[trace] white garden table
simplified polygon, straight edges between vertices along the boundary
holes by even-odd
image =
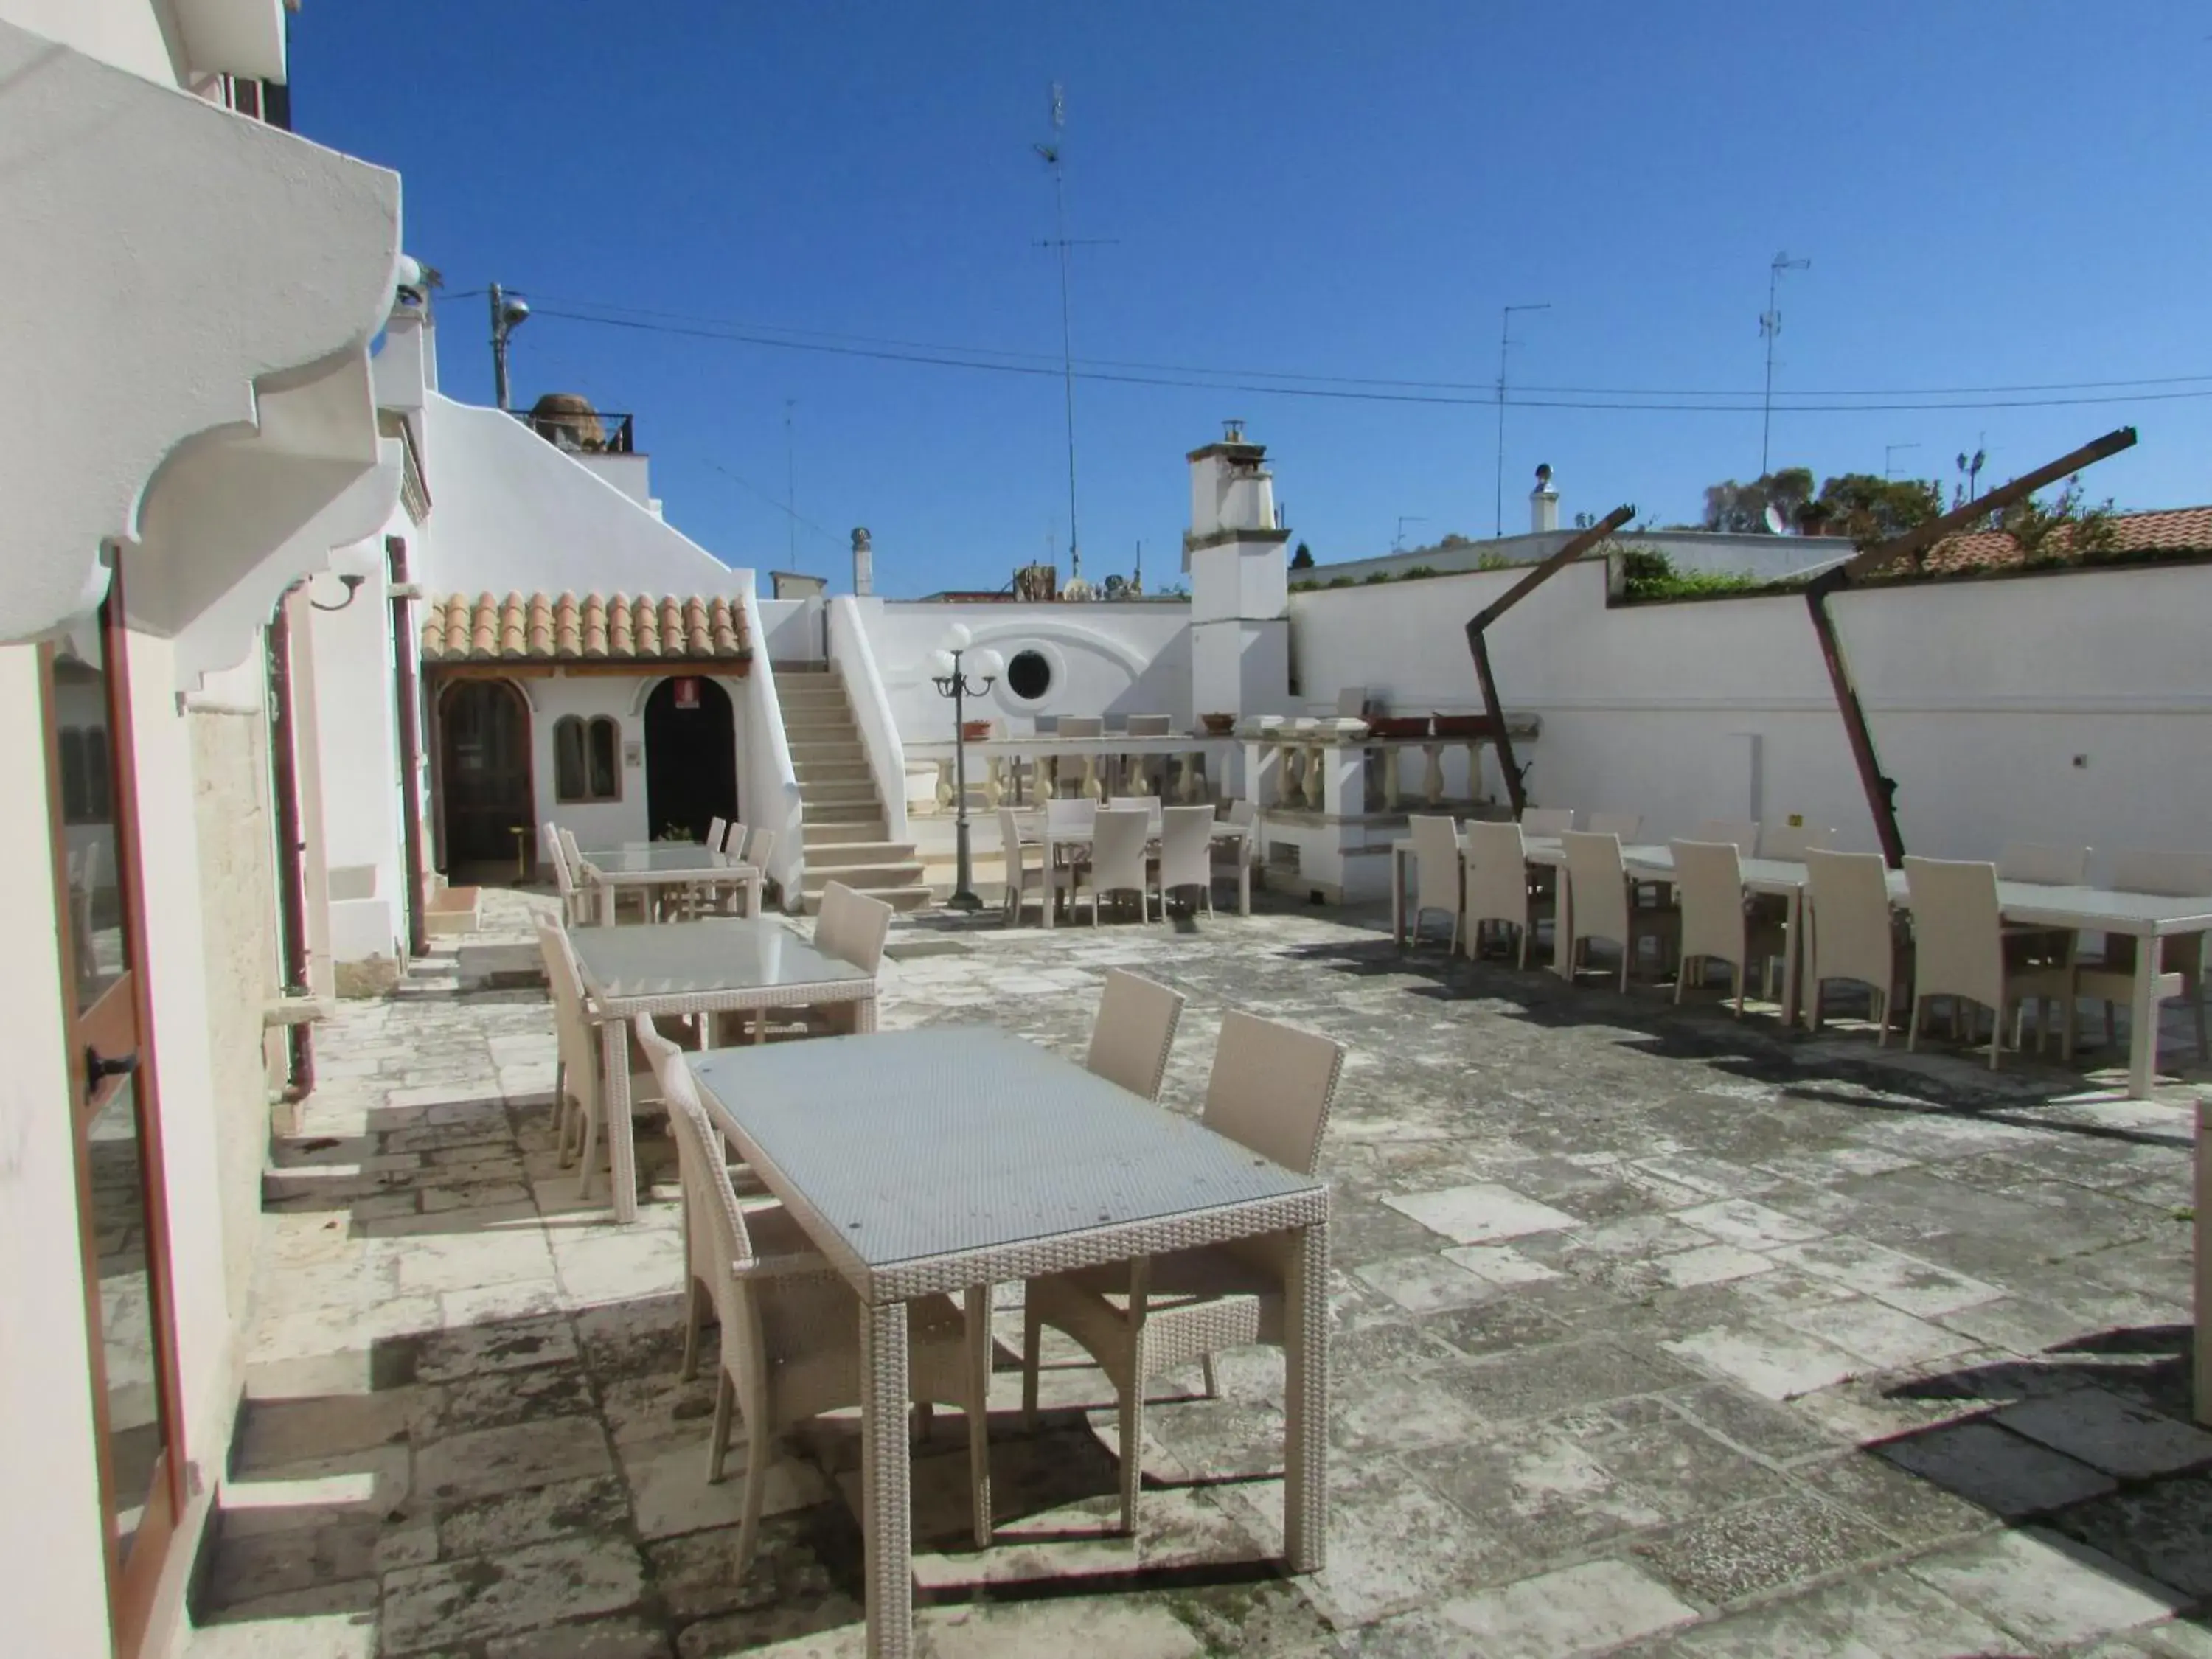
[[[815,948],[774,919],[708,919],[648,928],[580,927],[569,931],[592,1017],[600,1027],[605,1131],[609,1148],[615,1218],[624,1224],[636,1216],[636,1181],[629,1048],[629,1027],[637,1015],[678,1016],[851,1004],[857,1031],[872,1031],[877,988],[874,974]]]
[[[1054,927],[1054,910],[1057,895],[1050,886],[1050,875],[1062,851],[1073,852],[1090,847],[1093,837],[1090,832],[1054,831],[1039,813],[1031,818],[1035,827],[1034,842],[1042,848],[1048,887],[1042,909],[1043,927]],[[1214,820],[1211,836],[1215,845],[1233,844],[1237,848],[1237,914],[1249,916],[1251,911],[1251,828],[1227,820]],[[1158,840],[1155,836],[1148,857],[1157,858]],[[1032,838],[1025,832],[1024,841],[1027,844]]]
[[[913,1653],[907,1301],[931,1293],[964,1293],[970,1322],[988,1321],[991,1284],[1257,1235],[1293,1234],[1286,1337],[1285,1556],[1292,1572],[1320,1571],[1326,1547],[1328,1188],[1008,1033],[981,1027],[929,1030],[690,1054],[704,1103],[732,1144],[857,1292],[860,1304],[862,1489],[869,1655],[899,1659]]]
[[[641,890],[646,895],[645,920],[654,921],[658,893],[665,888],[686,888],[704,881],[719,884],[742,883],[746,889],[748,916],[760,915],[763,873],[759,868],[718,851],[695,843],[650,843],[581,853],[586,880],[598,891],[599,920],[604,925],[614,922],[617,890],[624,888]]]

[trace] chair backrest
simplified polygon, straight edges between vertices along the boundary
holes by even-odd
[[[1227,802],[1226,821],[1249,828],[1257,823],[1258,813],[1256,803],[1248,799],[1237,798]]]
[[[727,821],[720,816],[710,817],[704,845],[710,850],[718,852],[724,849],[725,839],[728,827]]]
[[[1909,856],[1903,860],[1913,918],[1916,995],[1958,994],[1994,1009],[2002,1006],[2004,972],[1996,869],[1993,863],[1932,860]]]
[[[1062,716],[1058,719],[1054,732],[1058,737],[1087,738],[1102,737],[1104,731],[1104,721],[1103,716]]]
[[[1119,969],[1107,972],[1086,1061],[1088,1070],[1149,1100],[1158,1100],[1170,1048],[1186,1002],[1184,995]]]
[[[1161,888],[1209,885],[1212,880],[1212,812],[1211,807],[1194,805],[1166,808],[1162,814],[1160,868]]]
[[[997,809],[1005,879],[1011,885],[1018,886],[1024,868],[1019,815],[1015,808],[1003,805]]]
[[[1415,848],[1419,908],[1442,908],[1456,915],[1461,903],[1460,848],[1456,826],[1449,816],[1413,815],[1407,819]]]
[[[1158,836],[1161,833],[1163,805],[1158,797],[1147,795],[1117,795],[1109,799],[1108,806],[1116,810],[1139,811],[1146,813],[1152,835]]]
[[[1743,966],[1746,947],[1746,925],[1739,851],[1734,842],[1676,840],[1670,844],[1680,912],[1680,957],[1686,963],[1700,957],[1716,957]]]
[[[1128,735],[1150,737],[1166,736],[1171,733],[1171,717],[1164,714],[1132,714],[1127,718],[1127,729]]]
[[[2028,842],[2008,842],[2001,848],[1995,867],[1997,879],[2063,886],[2079,886],[2086,884],[2090,848]]]
[[[561,844],[557,826],[551,819],[541,822],[540,831],[541,845],[548,860],[558,872],[565,866],[565,853]]]
[[[740,861],[765,873],[768,863],[777,843],[777,833],[773,830],[760,828],[750,831],[750,845]]]
[[[878,969],[893,911],[891,905],[835,881],[825,886],[815,938],[817,946],[840,959],[872,974]]]
[[[1759,856],[1771,860],[1803,863],[1808,851],[1827,848],[1834,834],[1832,828],[1808,823],[1791,824],[1786,822],[1762,824],[1759,844]]]
[[[1574,810],[1570,808],[1550,808],[1533,807],[1523,811],[1519,822],[1526,836],[1556,837],[1571,830],[1574,826]]]
[[[557,1054],[562,1065],[570,1073],[570,1087],[580,1094],[586,1094],[591,1085],[598,1060],[586,1015],[580,971],[564,930],[554,923],[542,919],[538,924],[538,938],[556,1021]]]
[[[1288,1169],[1305,1174],[1313,1173],[1346,1054],[1344,1046],[1323,1036],[1232,1010],[1224,1016],[1202,1113],[1205,1126]]]
[[[748,839],[753,833],[742,821],[733,821],[728,825],[719,849],[730,857],[742,860],[744,855]]]
[[[1366,714],[1369,703],[1369,688],[1364,686],[1341,687],[1337,696],[1336,714],[1339,718],[1361,718]]]
[[[1735,845],[1742,856],[1753,856],[1759,843],[1760,826],[1757,821],[1715,819],[1701,823],[1687,839],[1705,843],[1726,842]]]
[[[1896,974],[1894,914],[1888,896],[1887,865],[1879,854],[1842,853],[1807,847],[1802,857],[1808,868],[1813,980],[1844,979],[1869,984],[1887,997]]]
[[[1613,836],[1569,831],[1563,836],[1568,878],[1571,884],[1572,924],[1575,938],[1592,937],[1618,941],[1626,948],[1629,937],[1628,896],[1620,841]]]
[[[1633,842],[1640,830],[1643,818],[1640,814],[1630,812],[1593,811],[1588,818],[1588,830],[1592,833],[1614,835],[1625,844]]]
[[[1146,886],[1146,854],[1151,831],[1149,817],[1142,811],[1108,809],[1097,811],[1092,827],[1092,885],[1099,893],[1119,890],[1143,891]]]
[[[1047,825],[1051,833],[1082,836],[1091,832],[1098,802],[1082,797],[1071,798],[1050,797],[1045,803]]]
[[[1466,825],[1466,915],[1470,926],[1484,921],[1504,921],[1524,928],[1529,924],[1528,878],[1522,826],[1516,823],[1470,819]]]
[[[572,830],[564,825],[558,827],[557,833],[574,878],[580,883],[584,878],[584,861],[581,856],[579,844]]]
[[[2194,852],[2125,851],[2114,855],[2111,890],[2172,896],[2212,896],[2212,854]]]

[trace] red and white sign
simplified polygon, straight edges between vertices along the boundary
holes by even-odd
[[[673,702],[676,709],[692,710],[699,708],[701,694],[700,681],[696,677],[681,677],[674,681]]]

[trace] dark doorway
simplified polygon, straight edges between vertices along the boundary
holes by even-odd
[[[441,750],[440,781],[444,809],[446,866],[449,873],[470,864],[503,863],[512,867],[518,856],[517,828],[526,832],[520,846],[534,850],[529,708],[517,686],[505,679],[465,679],[449,685],[441,704]]]
[[[712,817],[738,817],[732,704],[720,684],[704,677],[679,677],[664,680],[649,694],[644,712],[647,831],[656,838],[673,830],[703,842]]]

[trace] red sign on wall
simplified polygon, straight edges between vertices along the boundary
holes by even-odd
[[[673,699],[675,708],[690,710],[699,708],[701,694],[700,681],[696,677],[683,677],[675,679]]]

